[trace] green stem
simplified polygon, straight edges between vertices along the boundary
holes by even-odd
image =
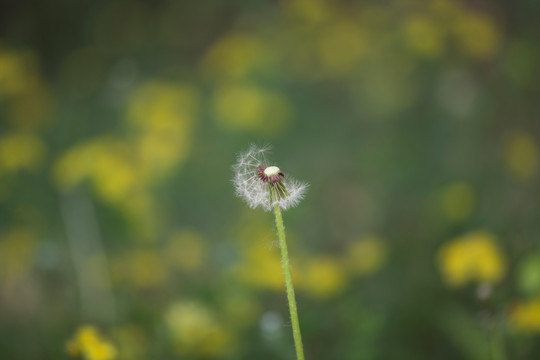
[[[304,355],[301,335],[294,289],[293,284],[289,259],[284,228],[281,210],[278,205],[274,205],[274,210],[280,245],[281,250],[282,264],[285,277],[285,281],[288,301],[293,332],[293,336],[297,355],[297,360],[304,360]]]
[[[490,338],[492,358],[494,360],[506,360],[505,350],[504,337],[504,329],[499,329],[500,325],[491,331]]]

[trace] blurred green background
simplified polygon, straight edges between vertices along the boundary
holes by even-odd
[[[291,359],[295,356],[272,215],[249,208],[233,194],[231,164],[250,143],[273,143],[273,160],[284,172],[311,184],[306,200],[285,215],[307,359],[531,359],[540,357],[540,234],[538,113],[540,89],[539,4],[536,0],[512,1],[403,0],[373,1],[317,0],[249,1],[23,1],[9,0],[0,2],[0,357],[4,359]]]

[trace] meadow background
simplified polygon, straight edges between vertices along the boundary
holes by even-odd
[[[540,94],[539,1],[399,0],[371,1],[320,0],[194,1],[6,1],[0,2],[0,358],[5,359],[84,359],[89,360],[186,359],[294,359],[294,351],[272,214],[250,209],[233,194],[231,164],[250,143],[273,143],[273,158],[283,171],[311,184],[306,200],[285,215],[307,359],[463,359],[478,360],[531,359],[540,357],[540,220],[538,99]]]

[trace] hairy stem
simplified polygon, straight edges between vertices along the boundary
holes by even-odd
[[[286,288],[291,320],[293,332],[293,336],[296,350],[297,360],[304,360],[304,355],[301,335],[294,289],[293,284],[289,259],[284,228],[281,210],[278,205],[274,205],[274,210],[280,245],[283,271],[284,271]]]

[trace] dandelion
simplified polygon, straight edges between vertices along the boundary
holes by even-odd
[[[233,180],[237,195],[245,200],[250,208],[262,207],[266,211],[271,211],[276,205],[283,210],[296,206],[303,198],[308,186],[306,183],[300,182],[286,175],[276,166],[270,165],[265,154],[269,151],[269,147],[259,147],[252,145],[247,152],[243,153],[238,156],[237,163],[232,167],[235,175]]]
[[[169,309],[166,314],[165,320],[175,349],[179,355],[198,355],[202,357],[216,357],[226,354],[233,344],[232,336],[222,325],[214,315],[207,307],[200,303],[192,301],[175,302]]]
[[[281,252],[281,258],[285,281],[297,358],[299,360],[304,360],[304,356],[295,296],[283,222],[281,210],[285,210],[296,205],[302,200],[308,185],[288,177],[276,165],[269,165],[265,155],[269,151],[269,147],[259,147],[252,145],[247,152],[240,154],[233,168],[235,174],[233,181],[237,195],[245,200],[251,208],[261,207],[266,211],[274,211]]]
[[[497,245],[495,236],[489,232],[485,231],[476,231],[459,237],[444,245],[439,252],[439,266],[447,283],[451,286],[459,287],[468,283],[473,282],[493,284],[499,282],[504,276],[506,269],[505,261],[502,253]]]
[[[84,325],[78,329],[73,339],[70,340],[66,345],[66,349],[69,354],[73,356],[77,356],[82,355],[85,360],[113,360],[117,358],[117,351],[116,347],[102,336],[96,327],[89,325]]]
[[[536,333],[540,332],[540,299],[536,298],[528,301],[518,302],[512,306],[509,312],[509,322],[512,329],[517,332],[527,333]]]

